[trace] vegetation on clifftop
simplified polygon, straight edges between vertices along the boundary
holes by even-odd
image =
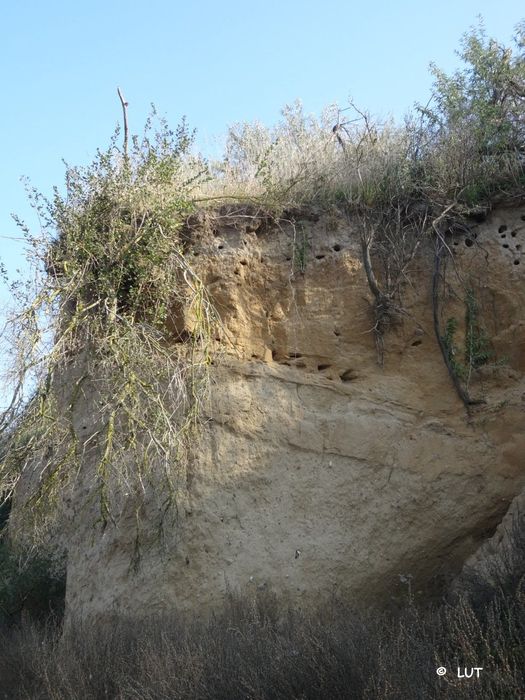
[[[525,149],[525,27],[524,22],[516,28],[514,51],[487,37],[481,26],[465,36],[459,54],[465,66],[449,77],[434,65],[430,68],[434,79],[432,99],[426,106],[417,105],[401,126],[391,122],[377,123],[370,115],[353,105],[345,109],[330,108],[318,119],[306,117],[298,104],[284,108],[282,122],[271,129],[258,124],[240,124],[229,130],[224,159],[211,165],[211,178],[207,185],[209,191],[218,196],[224,194],[241,200],[250,198],[273,207],[326,206],[341,204],[357,207],[387,209],[397,200],[427,202],[438,208],[454,204],[458,211],[466,212],[476,207],[490,207],[495,199],[520,197],[523,193]]]

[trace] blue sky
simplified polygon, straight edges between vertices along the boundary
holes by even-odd
[[[3,2],[0,49],[2,164],[0,171],[0,258],[11,272],[24,267],[20,244],[7,237],[20,235],[9,214],[15,212],[35,226],[20,179],[23,174],[44,194],[63,182],[63,159],[74,165],[90,162],[96,148],[105,146],[121,114],[115,87],[121,86],[129,103],[130,129],[140,131],[152,101],[174,127],[184,114],[198,131],[198,142],[203,144],[234,122],[257,119],[268,124],[278,120],[280,107],[300,97],[307,111],[316,113],[333,101],[345,106],[349,95],[362,107],[379,116],[401,116],[415,101],[426,102],[430,93],[429,61],[449,71],[458,65],[455,53],[462,34],[483,15],[488,34],[509,43],[515,25],[525,14],[523,3],[516,0],[443,0],[432,3],[411,0],[392,2],[287,0],[200,2],[157,0],[139,2],[118,0],[62,1]],[[0,305],[7,300],[6,291],[0,290]]]

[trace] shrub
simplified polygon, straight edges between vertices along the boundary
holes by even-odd
[[[51,615],[59,618],[63,615],[65,592],[65,577],[63,565],[44,553],[31,551],[15,550],[4,540],[0,540],[0,624],[12,624],[20,622],[22,615],[35,620],[44,620]]]
[[[57,521],[61,495],[88,458],[96,465],[87,506],[97,503],[98,521],[103,527],[118,516],[117,494],[123,482],[139,514],[144,494],[152,495],[158,513],[172,512],[190,432],[197,423],[206,387],[206,370],[213,312],[201,282],[187,261],[181,227],[192,208],[191,189],[204,174],[204,164],[195,165],[192,177],[186,173],[192,136],[184,123],[173,133],[162,120],[155,134],[149,121],[143,139],[133,138],[130,151],[121,152],[116,144],[117,132],[107,152],[99,152],[88,168],[67,168],[65,196],[56,191],[50,202],[34,191],[31,197],[45,228],[38,237],[25,230],[36,267],[35,286],[27,292],[15,285],[12,289],[20,307],[11,322],[16,383],[14,403],[3,418],[7,436],[0,469],[0,491],[9,494],[22,476],[36,469],[41,478],[19,488],[18,508],[27,507],[25,523],[38,539]],[[87,446],[75,420],[78,400],[86,391],[98,405],[92,432],[99,436]],[[23,405],[23,398],[28,386],[35,386],[33,397]],[[187,312],[183,328],[176,314],[181,307]],[[168,341],[179,343],[168,350]]]
[[[525,150],[525,56],[524,52],[525,26],[523,22],[516,27],[515,51],[487,37],[482,24],[464,36],[459,54],[465,67],[448,76],[433,64],[431,69],[434,77],[433,103],[428,107],[420,108],[425,124],[425,143],[429,163],[427,175],[434,182],[430,185],[433,190],[441,190],[441,196],[459,199],[469,206],[487,202],[498,193],[512,194],[523,182]]]

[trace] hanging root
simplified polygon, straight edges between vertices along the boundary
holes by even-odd
[[[455,370],[451,360],[449,350],[446,345],[440,327],[440,310],[439,287],[441,276],[442,259],[447,247],[441,234],[437,233],[436,242],[432,287],[433,322],[436,338],[445,364],[456,391],[459,397],[462,401],[470,415],[470,408],[475,405],[484,404],[486,400],[480,399],[473,399],[462,384],[460,378]]]

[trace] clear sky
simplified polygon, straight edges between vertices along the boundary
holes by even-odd
[[[198,131],[198,142],[205,145],[213,135],[221,135],[232,122],[257,119],[269,125],[278,119],[280,107],[300,97],[307,112],[317,113],[334,101],[345,107],[349,94],[362,107],[379,116],[401,116],[415,101],[426,102],[430,93],[429,61],[449,71],[458,65],[455,53],[462,35],[482,14],[488,34],[509,43],[515,26],[525,15],[525,6],[517,0],[442,0],[435,2],[408,0],[323,0],[243,0],[201,1],[157,0],[138,2],[131,0],[2,0],[0,55],[2,166],[0,170],[0,258],[11,272],[24,265],[19,243],[7,237],[20,235],[9,215],[14,211],[34,225],[20,178],[24,174],[42,192],[49,194],[53,185],[62,186],[64,171],[62,159],[75,165],[89,162],[98,146],[105,147],[121,112],[115,88],[120,85],[129,103],[130,129],[140,131],[152,101],[174,127],[183,114]],[[0,304],[6,300],[6,293],[0,291]]]

